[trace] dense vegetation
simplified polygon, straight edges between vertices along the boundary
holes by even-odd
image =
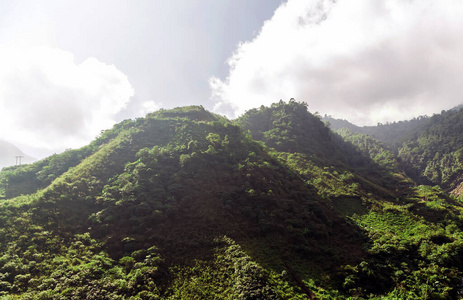
[[[0,293],[7,299],[371,299],[458,299],[463,269],[463,205],[459,199],[445,193],[460,181],[457,175],[441,175],[437,179],[428,174],[452,168],[452,174],[459,174],[459,139],[446,130],[459,123],[459,112],[450,112],[429,119],[426,124],[413,127],[412,139],[406,139],[395,149],[389,143],[358,132],[353,128],[334,132],[301,102],[282,102],[251,110],[233,122],[195,106],[159,111],[137,120],[127,120],[104,132],[89,146],[55,155],[30,165],[6,168],[0,174],[0,242]],[[433,155],[430,151],[438,151],[440,166],[415,176],[417,156],[423,162]],[[421,185],[425,178],[435,186]]]
[[[346,121],[327,118],[333,129],[342,130],[348,129],[354,133],[368,135],[375,139],[382,141],[387,148],[396,155],[397,159],[401,161],[401,168],[416,182],[420,184],[438,185],[448,191],[460,196],[463,189],[460,185],[463,180],[463,170],[461,166],[463,161],[463,138],[461,134],[463,127],[463,111],[460,107],[447,111],[443,111],[430,117],[420,117],[409,121],[366,127],[358,127]]]

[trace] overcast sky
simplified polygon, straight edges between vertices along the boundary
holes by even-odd
[[[139,117],[156,109],[197,104],[232,118],[251,108],[293,98],[307,102],[311,111],[347,119],[359,125],[407,119],[448,109],[463,102],[463,17],[463,0],[351,0],[347,1],[313,0],[136,0],[65,1],[61,0],[1,0],[0,5],[0,138],[12,142],[29,154],[41,157],[87,144],[103,130],[124,119]]]

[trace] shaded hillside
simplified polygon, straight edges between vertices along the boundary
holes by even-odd
[[[463,148],[463,141],[461,135],[463,127],[463,113],[461,109],[456,108],[448,111],[443,111],[430,117],[422,117],[408,121],[368,127],[358,127],[342,120],[327,119],[333,129],[346,128],[353,132],[368,135],[383,142],[386,146],[397,155],[402,169],[419,184],[425,184],[438,185],[448,191],[455,190],[455,194],[461,194],[462,189],[460,185],[463,180],[463,173],[461,152]]]
[[[189,107],[158,111],[143,118],[122,122],[86,147],[54,156],[35,164],[0,172],[7,200],[0,200],[0,294],[18,299],[359,299],[371,298],[394,299],[416,299],[425,295],[430,299],[456,299],[463,272],[463,205],[437,187],[408,187],[394,161],[378,142],[363,137],[345,136],[346,140],[331,131],[300,102],[280,103],[250,111],[234,123],[206,111],[201,107]]]
[[[367,135],[361,134],[357,134],[347,129],[342,128],[336,132],[346,141],[356,146],[363,155],[370,158],[374,162],[381,167],[390,172],[398,173],[401,172],[400,168],[400,164],[394,154],[384,146],[384,144],[373,138]]]
[[[322,197],[329,200],[336,209],[354,223],[367,238],[367,242],[363,246],[367,253],[360,264],[343,266],[338,274],[343,274],[336,288],[353,296],[371,298],[382,296],[386,299],[414,299],[421,298],[424,292],[430,299],[456,298],[462,266],[459,256],[462,252],[462,203],[447,195],[441,189],[422,186],[410,187],[411,180],[404,174],[402,166],[397,158],[379,142],[365,135],[340,130],[341,136],[333,133],[329,134],[311,135],[310,132],[326,132],[326,126],[316,117],[310,114],[304,104],[295,102],[281,103],[249,111],[237,121],[255,137],[263,141],[276,150],[273,154],[300,175],[310,185],[314,186]],[[277,131],[279,120],[284,120],[284,140],[276,144],[269,133]],[[336,299],[344,297],[332,291],[330,295]],[[433,284],[429,284],[429,278],[437,279]],[[301,142],[294,147],[293,141]]]
[[[463,110],[450,110],[441,114],[432,116],[426,124],[420,128],[416,136],[404,142],[398,150],[399,158],[405,163],[408,173],[417,178],[423,183],[436,184],[447,190],[455,189],[463,180],[463,138],[462,134],[463,128]]]
[[[8,271],[9,275],[3,278],[2,290],[7,294],[21,294],[26,298],[37,293],[54,297],[78,298],[93,293],[92,299],[110,298],[115,299],[138,295],[174,297],[180,292],[174,286],[187,284],[187,278],[196,274],[188,268],[198,264],[228,278],[238,260],[244,269],[248,264],[252,268],[236,278],[230,277],[229,287],[219,294],[214,288],[214,297],[220,298],[226,295],[284,298],[305,294],[291,278],[278,276],[284,270],[301,276],[334,269],[340,264],[357,262],[362,255],[362,241],[356,234],[355,226],[346,222],[295,173],[270,156],[262,147],[244,134],[240,128],[196,107],[162,111],[132,122],[112,138],[94,142],[100,144],[95,151],[53,180],[51,184],[37,193],[4,201],[0,209],[3,225],[0,233],[1,249],[5,259],[0,268],[1,272]],[[62,153],[51,161],[67,161],[68,153]],[[15,190],[27,185],[27,177]],[[229,255],[225,258],[220,258],[224,250]],[[6,264],[14,256],[17,261]],[[74,151],[86,153],[87,148]],[[80,288],[70,290],[77,284]],[[16,193],[27,193],[27,189]]]
[[[379,184],[393,190],[400,188],[404,185],[403,178],[399,178],[392,173],[400,171],[396,168],[391,173],[391,165],[397,162],[391,161],[388,166],[383,160],[376,159],[362,149],[358,143],[354,143],[343,136],[332,132],[326,123],[322,122],[319,116],[312,115],[307,109],[307,104],[294,101],[287,103],[281,101],[269,107],[264,107],[250,110],[235,121],[245,130],[248,130],[254,139],[261,141],[279,153],[299,153],[299,159],[303,157],[309,160],[312,165],[318,168],[310,177],[315,178],[322,178],[327,177],[320,174],[324,168],[330,168],[331,172],[335,171],[339,173],[355,174],[357,181],[363,182],[363,188],[377,190],[377,194],[389,194],[390,198],[396,196],[376,186]],[[323,183],[330,182],[326,178]],[[392,160],[390,156],[385,160]],[[381,151],[386,155],[389,153]]]

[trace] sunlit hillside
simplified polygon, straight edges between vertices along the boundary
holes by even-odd
[[[418,185],[407,173],[407,164],[380,142],[370,137],[346,131],[334,132],[301,102],[282,102],[251,110],[236,120],[230,121],[196,106],[157,111],[143,118],[125,121],[104,132],[88,146],[49,157],[33,164],[6,168],[0,174],[0,223],[0,293],[13,299],[343,299],[419,299],[457,299],[463,270],[463,205],[459,198],[449,195],[439,186]]]

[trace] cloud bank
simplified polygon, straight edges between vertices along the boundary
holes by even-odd
[[[76,63],[73,55],[63,50],[43,46],[29,47],[14,47],[0,46],[0,129],[0,137],[19,146],[48,149],[55,152],[84,145],[97,136],[101,130],[109,128],[115,123],[114,116],[124,108],[134,93],[133,89],[126,76],[114,66],[105,64],[94,58],[90,58],[80,63]]]
[[[463,54],[463,2],[456,0],[388,0],[380,1],[362,0],[340,1],[318,0],[290,0],[278,8],[272,18],[266,22],[254,40],[240,44],[228,62],[230,69],[227,79],[210,78],[210,85],[216,104],[215,111],[235,116],[248,109],[292,98],[309,103],[309,110],[347,119],[361,125],[412,118],[424,114],[430,115],[463,103]]]

